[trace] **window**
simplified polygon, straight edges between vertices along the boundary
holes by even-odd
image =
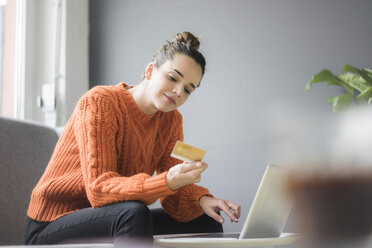
[[[0,115],[2,112],[2,98],[3,100],[2,93],[3,93],[2,88],[2,78],[3,72],[2,74],[3,64],[4,38],[4,20],[5,10],[6,1],[2,0],[1,2],[0,0]]]
[[[25,20],[26,0],[14,0],[10,1],[4,0],[0,0],[0,38],[1,42],[0,53],[0,114],[2,115],[24,119],[24,66],[25,62],[24,58],[25,36]]]
[[[71,1],[63,0],[44,0],[40,1],[22,0],[0,0],[0,25],[0,40],[3,40],[0,53],[0,114],[12,117],[40,122],[51,126],[64,125],[69,116],[72,112],[78,99],[88,88],[88,8],[89,4],[88,0]],[[46,98],[54,100],[49,102],[54,103],[54,107],[50,110],[45,107]],[[50,90],[44,94],[44,89]]]
[[[14,40],[15,8],[15,1],[11,1],[1,0],[0,3],[0,114],[9,116],[13,116],[13,110],[14,80],[12,71],[14,71]]]
[[[1,12],[0,16],[1,20],[1,26],[0,35],[1,39],[0,66],[0,108],[0,114],[12,117],[23,118],[23,97],[22,95],[24,91],[24,54],[25,14],[25,0],[16,0],[10,1],[4,0],[0,0],[0,4]]]

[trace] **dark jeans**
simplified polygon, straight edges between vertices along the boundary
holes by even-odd
[[[186,223],[181,223],[174,220],[161,209],[149,209],[145,204],[135,201],[130,201],[126,202],[122,202],[98,208],[85,208],[64,216],[52,222],[40,222],[30,219],[25,232],[25,244],[48,244],[71,243],[98,243],[112,242],[116,244],[123,244],[133,240],[143,242],[148,244],[152,243],[152,239],[153,235],[166,234],[188,233],[209,232],[223,232],[222,225],[205,214],[196,219]]]

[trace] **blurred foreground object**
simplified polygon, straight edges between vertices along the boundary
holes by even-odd
[[[343,115],[322,117],[306,116],[297,112],[290,116],[281,116],[282,124],[278,126],[278,121],[274,122],[276,126],[276,132],[272,135],[274,154],[283,154],[282,162],[288,166],[288,190],[295,198],[294,220],[295,232],[301,233],[309,247],[351,247],[366,248],[371,246],[366,241],[371,238],[372,230],[372,107],[357,109],[352,109]],[[345,246],[340,244],[355,244],[352,246]]]

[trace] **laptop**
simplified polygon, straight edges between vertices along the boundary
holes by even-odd
[[[168,245],[198,243],[198,242],[215,244],[220,241],[225,240],[231,241],[238,240],[242,241],[253,240],[258,241],[258,239],[275,242],[272,244],[278,244],[281,242],[292,242],[295,235],[289,234],[282,234],[291,210],[293,203],[293,199],[285,192],[285,172],[283,168],[279,166],[269,164],[266,168],[247,217],[240,233],[206,233],[184,234],[160,235],[154,237],[155,243],[166,246]],[[288,241],[288,238],[293,239]]]

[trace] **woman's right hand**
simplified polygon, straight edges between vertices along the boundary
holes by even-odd
[[[176,165],[169,169],[169,170],[166,177],[166,181],[168,185],[169,189],[176,190],[184,186],[194,183],[200,182],[201,178],[201,174],[208,166],[207,162],[201,161],[197,161],[193,162],[184,162],[186,163]]]

